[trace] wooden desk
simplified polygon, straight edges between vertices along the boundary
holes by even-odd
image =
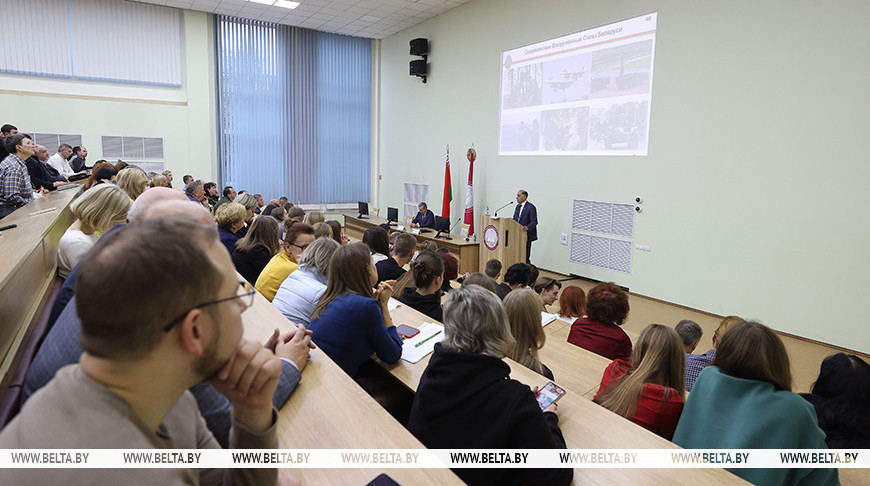
[[[450,234],[451,240],[446,240],[442,238],[435,239],[436,231],[431,232],[414,235],[417,239],[419,244],[428,240],[436,242],[440,248],[443,247],[449,249],[451,253],[458,256],[460,260],[459,273],[460,276],[467,272],[475,272],[479,271],[479,242],[465,241],[460,235]],[[349,216],[345,216],[345,230],[348,236],[356,238],[361,240],[364,232],[369,228],[388,222],[385,219],[373,216],[366,219],[362,219]],[[410,233],[410,228],[406,228],[406,232]]]
[[[74,220],[68,207],[77,190],[69,189],[61,191],[54,191],[18,209],[0,221],[0,226],[18,224],[16,228],[3,231],[0,235],[0,303],[0,381],[4,390],[12,376],[8,373],[15,363],[18,348],[24,337],[42,299],[56,277],[58,241]],[[57,209],[31,217],[31,213],[53,207]]]
[[[380,448],[391,449],[425,449],[423,445],[328,357],[319,349],[311,350],[311,360],[303,370],[302,380],[279,413],[278,430],[280,447],[298,449]],[[292,473],[307,485],[364,485],[383,472],[401,484],[409,485],[422,484],[463,484],[450,469],[293,469]],[[259,294],[255,294],[255,304],[242,314],[246,338],[264,342],[276,327],[285,332],[292,326],[287,319]]]
[[[645,449],[682,449],[671,442],[595,404],[582,396],[586,393],[567,384],[579,380],[571,375],[582,373],[578,369],[579,363],[571,362],[564,363],[557,359],[557,353],[565,353],[561,359],[576,358],[568,347],[549,355],[553,360],[546,362],[548,366],[567,370],[572,369],[574,373],[564,373],[554,370],[558,384],[569,392],[559,401],[560,427],[569,449]],[[575,468],[573,484],[748,484],[740,478],[722,469],[589,469]],[[429,355],[418,363],[412,364],[402,360],[393,365],[382,365],[410,390],[415,391],[429,360]],[[548,379],[509,359],[504,359],[511,368],[511,378],[531,386],[544,387]],[[390,312],[394,323],[418,326],[423,322],[433,322],[429,318],[404,304]],[[597,366],[610,362],[604,358],[577,347],[579,351],[593,355],[587,359]],[[596,390],[600,380],[601,372],[593,377],[585,378],[586,382],[593,383]]]

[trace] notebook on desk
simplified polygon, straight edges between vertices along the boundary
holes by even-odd
[[[419,332],[416,336],[404,340],[401,358],[411,363],[417,363],[426,356],[434,351],[434,345],[444,339],[443,326],[437,323],[425,322],[418,328]]]

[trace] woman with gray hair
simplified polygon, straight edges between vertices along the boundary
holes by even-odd
[[[408,429],[430,449],[564,449],[566,445],[559,428],[557,407],[554,403],[541,412],[535,397],[536,390],[510,378],[510,367],[503,361],[514,341],[510,331],[507,314],[499,298],[493,293],[479,286],[471,285],[451,292],[443,304],[444,340],[437,344],[419,384],[410,413]],[[572,481],[574,471],[568,468],[536,469],[461,469],[453,470],[467,484],[533,484],[566,485]]]
[[[327,287],[330,261],[335,250],[342,245],[330,238],[317,238],[302,254],[299,261],[299,269],[290,274],[283,282],[279,288],[272,302],[277,309],[294,324],[303,324],[307,326],[313,311]]]

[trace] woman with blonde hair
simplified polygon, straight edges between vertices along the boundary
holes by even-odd
[[[169,169],[162,171],[162,175],[166,178],[166,187],[171,188],[172,188],[172,182],[173,178],[172,173]]]
[[[333,234],[333,230],[329,225],[324,222],[318,222],[313,224],[313,226],[315,233],[315,238],[319,238],[324,237],[332,239]]]
[[[538,355],[538,350],[544,346],[546,338],[541,322],[541,301],[539,295],[529,288],[523,288],[509,293],[503,302],[506,309],[511,331],[515,341],[509,352],[508,357],[551,380],[555,380],[552,371],[541,362]]]
[[[236,236],[240,238],[244,237],[254,220],[255,210],[258,206],[256,197],[246,193],[237,196],[233,202],[240,204],[245,207],[246,213],[244,220],[245,225],[240,230],[236,232]]]
[[[732,315],[724,318],[719,325],[712,337],[713,347],[704,354],[686,354],[686,391],[690,392],[701,371],[715,359],[717,342],[720,341],[725,332],[734,324],[744,320],[737,316]]]
[[[685,384],[685,360],[682,342],[674,329],[658,324],[651,324],[642,331],[632,352],[630,362],[619,359],[614,360],[605,370],[600,387],[592,401],[671,441],[684,406]]]
[[[235,250],[232,254],[232,260],[237,270],[249,283],[254,284],[262,271],[274,255],[281,251],[278,239],[278,222],[272,218],[257,218],[252,224],[246,235],[235,243]]]
[[[218,226],[218,231],[221,243],[226,247],[231,256],[235,250],[235,243],[239,240],[235,234],[244,224],[244,220],[246,213],[245,206],[232,202],[221,205],[216,212],[215,216]]]
[[[313,226],[317,223],[321,223],[325,222],[325,218],[323,212],[312,211],[308,211],[310,212],[305,213],[303,217],[303,223],[309,224]]]
[[[393,324],[388,307],[391,290],[390,286],[382,282],[375,291],[373,287],[377,280],[377,273],[367,246],[360,242],[343,246],[335,250],[331,257],[327,287],[312,313],[309,329],[313,332],[311,340],[351,377],[356,377],[360,368],[374,352],[386,364],[396,363],[401,357],[402,341]]]
[[[72,269],[97,241],[98,235],[108,231],[115,223],[124,223],[132,203],[126,193],[115,185],[109,184],[102,184],[87,191],[70,204],[70,211],[76,219],[59,240],[57,253],[58,263],[58,274],[65,279]]]
[[[688,449],[826,449],[826,435],[819,427],[816,414],[811,404],[791,391],[792,379],[788,354],[779,336],[771,329],[757,322],[739,322],[734,324],[721,336],[713,362],[700,373],[672,439],[674,443]],[[832,485],[839,484],[837,469],[804,467],[755,469],[743,468],[727,469],[732,473],[754,484],[775,485],[795,485],[799,484]]]
[[[143,170],[133,167],[128,167],[118,172],[117,178],[117,186],[123,190],[129,197],[133,201],[141,195],[148,187],[148,181],[147,176]]]
[[[298,269],[298,260],[308,246],[315,241],[313,226],[285,219],[284,224],[283,251],[279,251],[269,262],[263,270],[255,283],[256,289],[271,302],[280,286],[285,280],[289,276]]]
[[[150,187],[167,187],[166,181],[166,177],[164,175],[160,174],[155,174],[151,179],[150,183]]]

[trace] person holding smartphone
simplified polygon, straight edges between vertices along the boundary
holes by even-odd
[[[566,445],[558,424],[559,417],[557,403],[552,403],[542,411],[536,399],[536,390],[510,378],[510,368],[502,359],[507,355],[513,342],[505,309],[495,294],[477,285],[471,285],[452,291],[446,299],[443,306],[444,340],[437,344],[419,384],[410,413],[408,428],[426,447],[436,449],[564,449]],[[573,480],[573,468],[537,469],[480,469],[458,468],[453,471],[467,484],[529,484],[568,485]]]

